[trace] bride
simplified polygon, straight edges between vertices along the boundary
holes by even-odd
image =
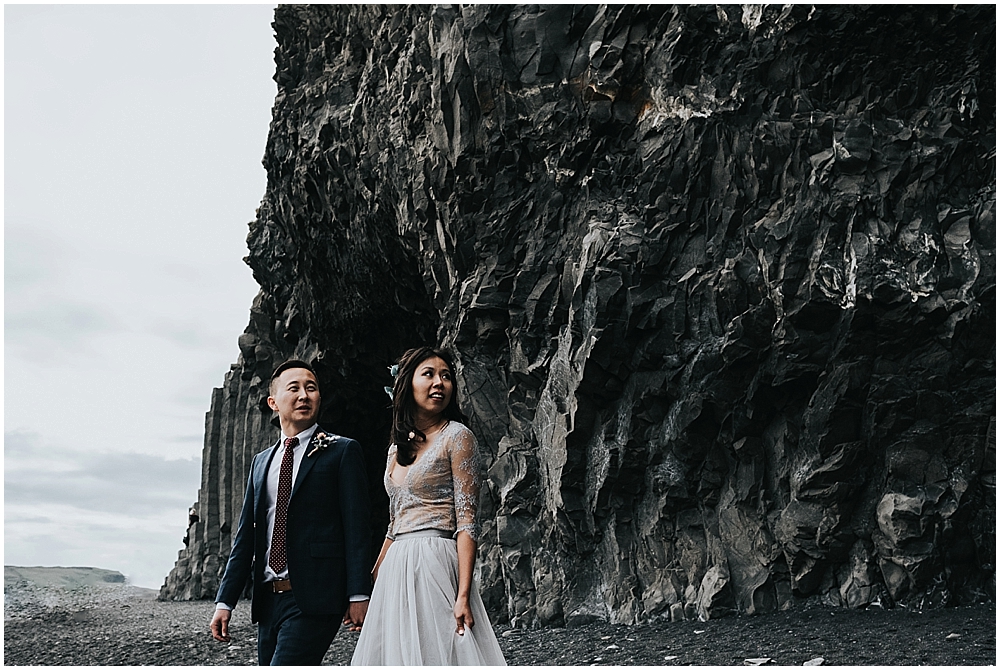
[[[429,347],[408,350],[399,360],[393,391],[393,425],[384,483],[390,499],[390,520],[387,535],[373,572],[375,583],[371,601],[352,660],[352,665],[507,665],[472,577],[479,531],[476,515],[481,477],[474,434],[466,427],[458,405],[451,359],[446,352]]]

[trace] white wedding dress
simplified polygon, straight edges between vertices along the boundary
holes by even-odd
[[[478,542],[479,532],[476,516],[481,478],[474,434],[460,422],[449,422],[434,440],[396,482],[391,477],[396,467],[396,445],[390,447],[384,481],[390,500],[390,520],[387,537],[393,540],[380,567],[368,611],[352,660],[352,665],[506,665],[476,584],[472,585],[469,601],[475,623],[461,636],[457,634],[453,612],[458,586],[457,533],[463,530]]]

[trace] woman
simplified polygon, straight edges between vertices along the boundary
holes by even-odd
[[[352,665],[506,665],[472,576],[479,531],[476,515],[481,477],[474,436],[466,426],[458,404],[451,358],[446,352],[426,346],[406,352],[398,363],[393,392],[393,425],[384,483],[390,499],[390,520],[387,535],[373,572],[375,583],[367,615],[352,660]]]

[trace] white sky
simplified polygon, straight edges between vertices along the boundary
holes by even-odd
[[[8,565],[85,565],[121,571],[137,585],[158,589],[175,561],[187,523],[187,509],[197,498],[204,419],[212,393],[238,356],[237,338],[246,326],[257,287],[245,263],[247,227],[265,191],[265,174],[261,165],[274,97],[272,5],[5,5],[4,22],[4,564]]]

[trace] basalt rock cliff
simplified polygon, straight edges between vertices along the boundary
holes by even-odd
[[[387,368],[406,347],[437,342],[456,352],[461,401],[482,444],[487,478],[477,576],[492,615],[520,626],[570,625],[598,618],[619,622],[773,611],[813,596],[838,607],[936,606],[994,596],[995,578],[995,8],[991,6],[298,6],[279,7],[275,14],[277,96],[266,154],[267,190],[248,237],[249,263],[260,286],[236,362],[208,412],[198,519],[160,597],[213,598],[231,543],[250,458],[277,435],[264,401],[269,370],[290,355],[316,360],[322,376],[325,425],[361,441],[368,454],[378,547],[386,505],[381,485],[389,417]]]

